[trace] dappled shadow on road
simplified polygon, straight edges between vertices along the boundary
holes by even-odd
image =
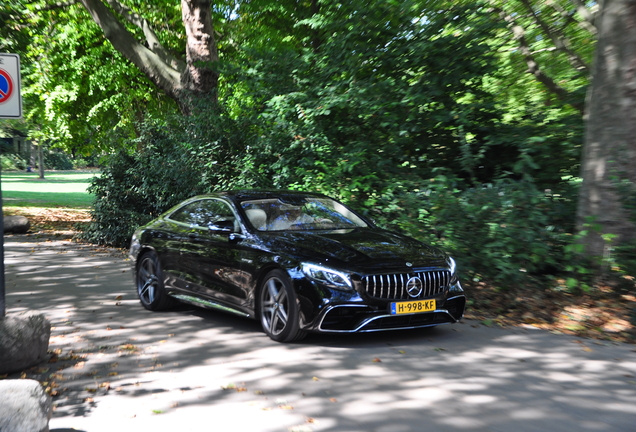
[[[265,337],[257,322],[230,315],[183,306],[172,312],[152,313],[143,309],[135,298],[129,267],[120,252],[67,242],[33,242],[29,238],[14,236],[5,243],[8,313],[40,309],[54,324],[50,349],[56,353],[53,362],[27,372],[52,386],[55,407],[52,430],[73,427],[91,432],[116,429],[201,430],[200,422],[214,423],[218,430],[299,431],[443,431],[472,430],[629,431],[636,422],[636,361],[633,346],[586,340],[524,328],[488,328],[472,322],[423,330],[350,335],[312,335],[296,344],[280,345]]]

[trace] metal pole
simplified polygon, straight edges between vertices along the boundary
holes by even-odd
[[[4,255],[4,226],[3,205],[1,185],[1,180],[0,182],[0,248],[0,321],[4,318],[6,313],[5,290],[5,278]],[[1,168],[1,163],[0,166],[0,180],[2,175]]]

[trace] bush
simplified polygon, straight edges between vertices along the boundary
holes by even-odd
[[[400,231],[426,242],[440,247],[450,253],[457,261],[463,274],[474,280],[484,279],[497,282],[501,287],[525,283],[538,275],[553,274],[564,269],[566,265],[563,251],[569,240],[572,227],[568,224],[574,220],[574,210],[575,200],[553,196],[537,189],[534,183],[524,180],[515,181],[503,179],[489,184],[467,187],[455,178],[443,175],[438,176],[423,183],[396,184],[376,196],[368,197],[366,206],[368,215],[380,225],[390,229]]]
[[[245,166],[241,161],[245,160],[245,156],[236,155],[241,148],[240,133],[231,121],[219,116],[217,121],[204,121],[195,115],[187,117],[176,116],[163,120],[149,120],[140,126],[141,136],[131,144],[141,147],[141,151],[132,153],[121,151],[111,157],[99,176],[93,180],[89,190],[95,197],[95,204],[92,212],[93,220],[80,235],[82,239],[99,244],[105,244],[126,247],[135,229],[187,198],[196,195],[243,185],[241,171]]]
[[[100,156],[94,155],[85,155],[83,156],[79,156],[73,159],[74,169],[83,169],[91,167],[100,167]]]
[[[101,176],[94,178],[88,192],[95,195],[95,204],[92,212],[93,220],[80,235],[81,238],[98,244],[104,244],[127,247],[135,228],[144,224],[187,197],[203,192],[200,186],[201,172],[191,164],[189,155],[180,145],[163,145],[166,141],[146,147],[145,151],[132,155],[122,152],[111,157],[110,162],[102,171]]]
[[[83,169],[88,167],[88,162],[83,158],[75,158],[73,161],[74,170],[75,169]]]
[[[1,165],[2,171],[9,171],[26,170],[26,161],[19,156],[14,154],[0,154]]]
[[[56,170],[70,170],[74,169],[73,163],[69,157],[66,153],[59,151],[56,150],[52,151],[44,151],[43,154],[44,162],[43,160],[44,165],[47,169]]]

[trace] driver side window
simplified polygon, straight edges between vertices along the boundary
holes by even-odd
[[[196,227],[207,228],[211,225],[223,221],[230,221],[234,223],[235,231],[237,227],[236,218],[230,207],[225,202],[215,199],[204,199],[190,203],[171,214],[168,218],[174,221],[186,224],[192,227]]]

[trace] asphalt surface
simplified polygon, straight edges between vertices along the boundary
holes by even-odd
[[[636,346],[578,338],[529,328],[492,328],[470,321],[425,330],[348,335],[312,335],[299,343],[283,345],[273,342],[262,333],[257,322],[217,312],[184,307],[172,312],[154,313],[143,310],[135,296],[129,265],[121,251],[32,236],[5,236],[6,300],[8,314],[37,310],[45,314],[53,325],[50,349],[59,356],[37,370],[56,393],[50,431],[264,431],[434,431],[624,431],[636,432]]]

